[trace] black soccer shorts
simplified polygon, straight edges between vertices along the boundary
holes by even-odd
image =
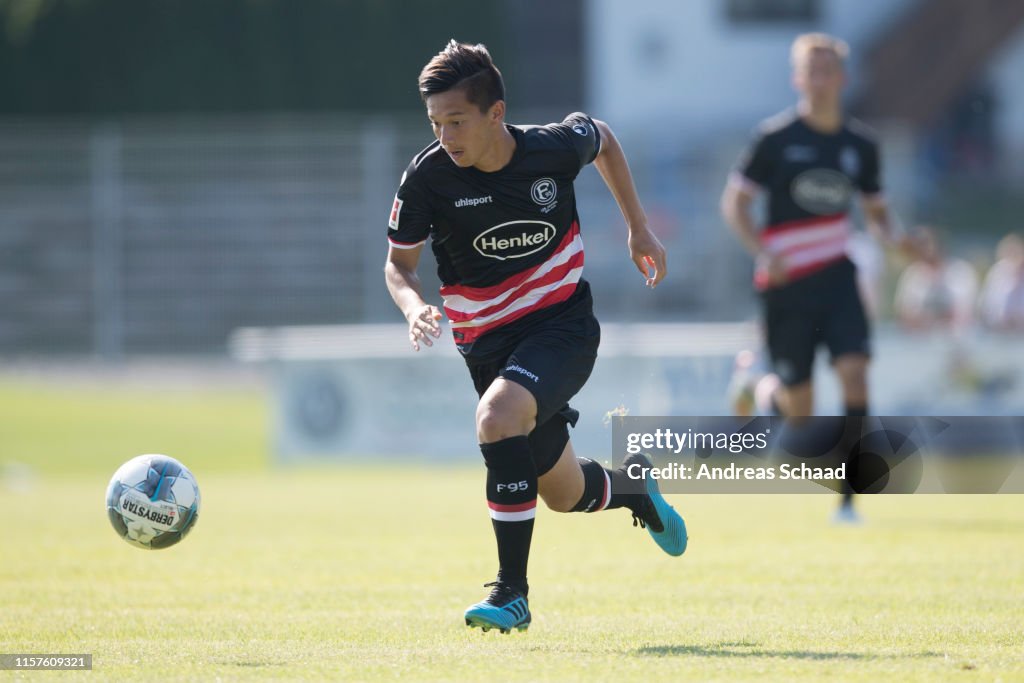
[[[785,386],[795,386],[810,380],[817,348],[822,344],[828,348],[832,362],[845,354],[862,354],[870,356],[870,328],[857,285],[855,265],[845,259],[835,265],[781,287],[770,289],[762,293],[762,300],[767,344],[774,371]]]
[[[475,363],[467,362],[477,393],[481,397],[498,376],[516,383],[530,391],[537,403],[536,427],[529,436],[532,454],[539,477],[555,466],[569,438],[567,425],[575,426],[580,414],[567,403],[585,384],[593,369],[600,340],[600,325],[593,315],[546,321],[525,335],[507,356],[491,362]]]

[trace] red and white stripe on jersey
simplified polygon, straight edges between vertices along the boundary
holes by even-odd
[[[515,522],[526,521],[535,518],[536,508],[536,499],[523,503],[511,505],[504,505],[488,501],[490,516],[493,520],[508,522]]]
[[[399,242],[389,236],[388,238],[390,246],[400,249],[412,249],[418,247],[422,245],[426,242],[426,239],[418,242],[412,243]]]
[[[459,343],[470,343],[491,330],[510,323],[531,313],[566,300],[573,294],[581,277],[584,261],[584,251],[578,223],[574,222],[559,244],[546,261],[532,268],[516,274],[493,286],[479,288],[460,285],[443,285],[440,291],[453,332],[462,333],[457,338]]]
[[[778,224],[765,229],[758,235],[762,246],[767,252],[783,256],[787,278],[793,280],[813,273],[844,258],[847,252],[847,244],[851,227],[845,213],[831,216],[817,217]],[[760,266],[755,273],[755,285],[762,289],[769,287],[768,272]]]

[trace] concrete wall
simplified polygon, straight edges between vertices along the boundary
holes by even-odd
[[[879,2],[856,0],[822,0],[820,22],[813,23],[734,24],[725,14],[726,3],[715,0],[633,0],[591,0],[588,6],[588,87],[591,111],[625,129],[657,126],[668,144],[692,145],[722,131],[750,129],[754,123],[793,103],[795,96],[791,89],[788,58],[791,41],[799,33],[817,29],[836,34],[852,44],[851,85],[856,88],[858,57],[885,26],[915,0]]]

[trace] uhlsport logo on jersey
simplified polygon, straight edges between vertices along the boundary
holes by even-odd
[[[821,215],[840,213],[846,211],[853,193],[853,187],[848,177],[843,173],[826,169],[813,169],[799,174],[793,181],[791,187],[792,198],[796,204],[808,212]]]
[[[801,145],[789,145],[783,149],[783,157],[785,161],[796,163],[809,163],[815,161],[818,155],[818,151],[813,146]]]
[[[480,197],[468,197],[455,200],[454,205],[456,208],[473,207],[485,204],[489,204],[493,203],[493,199],[491,195]]]
[[[520,258],[533,254],[543,249],[554,239],[556,231],[552,224],[540,221],[530,221],[524,220],[508,222],[489,228],[475,238],[473,242],[474,248],[483,256],[500,260]]]

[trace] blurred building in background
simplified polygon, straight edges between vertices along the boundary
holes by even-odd
[[[93,353],[110,359],[141,352],[222,352],[228,335],[237,327],[399,321],[383,285],[385,216],[404,165],[430,138],[414,82],[421,66],[451,38],[488,43],[507,80],[512,123],[547,122],[579,108],[610,122],[625,143],[650,219],[670,250],[671,279],[646,297],[626,254],[622,219],[594,170],[584,171],[578,183],[590,278],[603,320],[741,321],[754,313],[749,261],[720,222],[716,205],[727,172],[756,122],[793,103],[787,51],[796,33],[824,29],[851,42],[849,105],[883,133],[887,188],[906,224],[925,219],[949,231],[951,249],[990,254],[1000,236],[1020,228],[1024,158],[1024,4],[1016,0],[691,0],[452,1],[444,4],[403,0],[183,0],[173,3],[150,0],[0,0],[0,276],[0,354]],[[424,263],[427,290],[437,283]]]

